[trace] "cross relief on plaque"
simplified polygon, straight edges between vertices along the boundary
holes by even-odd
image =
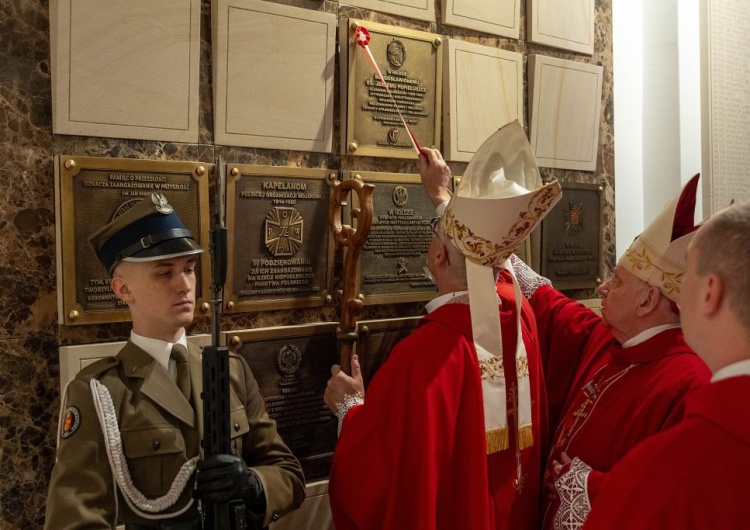
[[[274,207],[267,215],[265,221],[265,243],[266,247],[275,257],[284,256],[293,256],[303,244],[303,217],[294,207]]]

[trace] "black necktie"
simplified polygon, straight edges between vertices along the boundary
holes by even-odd
[[[187,354],[187,350],[182,344],[175,344],[172,349],[171,354],[171,358],[174,359],[176,366],[176,383],[179,388],[188,401],[190,401],[190,396],[191,386],[189,368]]]

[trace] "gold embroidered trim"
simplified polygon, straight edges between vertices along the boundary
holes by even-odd
[[[517,376],[520,378],[529,376],[529,371],[528,358],[523,356],[517,356],[516,359],[516,366]]]
[[[532,424],[524,425],[518,428],[518,443],[519,449],[524,449],[533,446],[533,439]]]
[[[508,449],[509,445],[508,434],[508,427],[499,427],[497,428],[486,431],[486,436],[487,454],[491,454],[503,450]]]
[[[652,269],[658,272],[661,286],[666,294],[680,293],[680,288],[684,273],[682,272],[668,272],[664,270],[655,263],[647,249],[645,247],[639,251],[631,246],[625,253],[625,257],[630,263],[631,270],[635,273]]]
[[[494,380],[500,378],[504,378],[504,369],[501,358],[493,357],[486,360],[480,360],[479,365],[480,375],[482,380]]]
[[[558,186],[545,186],[534,193],[531,199],[527,210],[519,212],[517,220],[510,228],[503,240],[503,244],[497,244],[474,234],[471,229],[455,218],[452,208],[448,208],[444,216],[444,229],[446,234],[463,253],[471,260],[484,266],[501,266],[516,249],[522,241],[546,213],[559,194],[560,190]]]

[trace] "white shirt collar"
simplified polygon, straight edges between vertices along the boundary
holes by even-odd
[[[131,330],[130,339],[131,342],[142,349],[152,357],[167,370],[172,348],[175,343],[165,341],[141,336]],[[183,332],[182,336],[178,339],[177,343],[181,344],[187,348],[187,342],[185,333]]]
[[[668,324],[654,327],[644,331],[633,337],[622,344],[622,348],[628,348],[639,344],[646,341],[660,333],[669,329],[679,328],[681,324],[677,323],[672,324]]]
[[[750,376],[750,358],[745,360],[739,361],[728,365],[716,371],[711,378],[711,383],[737,376]]]
[[[452,292],[441,295],[435,298],[426,304],[425,307],[428,313],[431,313],[439,308],[455,297],[463,295],[468,293],[468,291],[455,291],[457,292]]]

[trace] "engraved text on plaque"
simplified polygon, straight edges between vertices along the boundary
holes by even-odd
[[[232,312],[322,305],[330,289],[333,271],[332,247],[329,234],[327,216],[330,171],[323,169],[294,168],[229,164],[227,188],[227,225],[229,229],[229,261],[225,297],[225,310]]]

